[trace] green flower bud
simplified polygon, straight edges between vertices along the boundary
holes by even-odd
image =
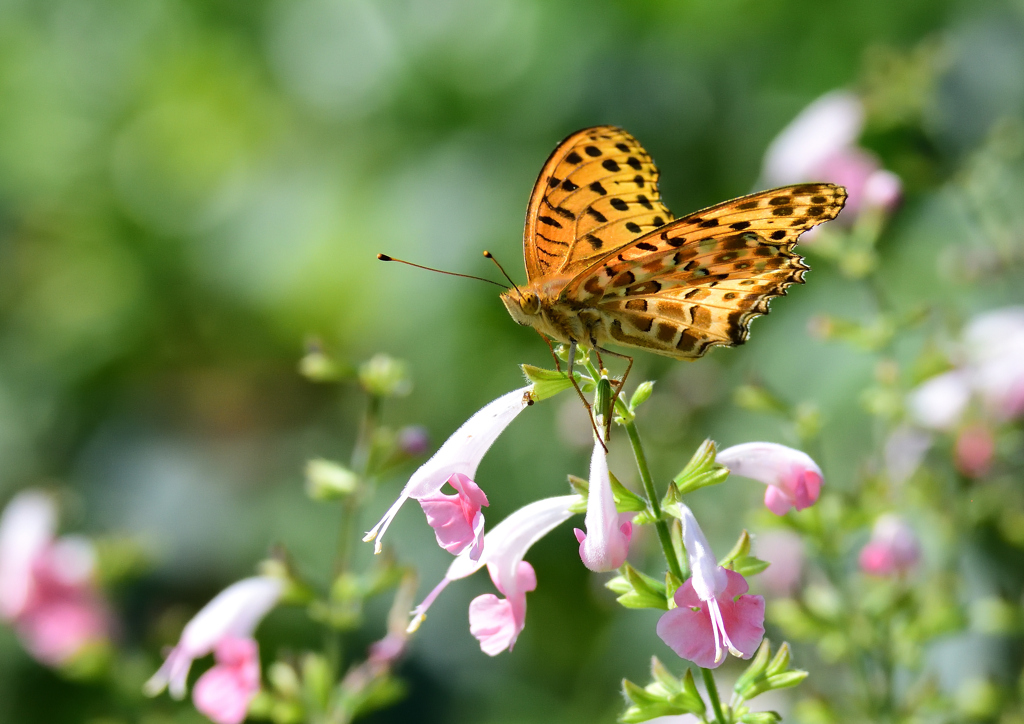
[[[412,389],[412,383],[409,377],[406,364],[385,354],[377,354],[361,366],[359,370],[359,381],[368,393],[381,397],[396,397],[408,395]]]
[[[357,489],[360,477],[350,470],[335,462],[325,459],[318,458],[308,461],[305,472],[306,476],[306,491],[311,499],[323,501],[335,500],[350,495]]]
[[[649,399],[653,391],[654,381],[643,381],[635,390],[629,402],[629,406],[630,410],[635,412],[637,408]]]
[[[267,676],[268,680],[275,692],[287,698],[296,698],[300,695],[301,687],[300,680],[298,675],[294,668],[289,664],[280,661],[276,661],[269,666]]]
[[[307,653],[302,659],[302,680],[306,701],[314,703],[322,711],[327,709],[333,684],[333,679],[330,667],[326,659],[321,654]]]

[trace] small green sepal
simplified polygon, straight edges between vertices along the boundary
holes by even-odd
[[[533,384],[532,398],[537,402],[550,398],[573,387],[567,373],[560,371],[541,368],[532,365],[524,364],[520,366],[528,381]],[[594,383],[590,378],[574,371],[574,378],[583,391],[588,392],[594,390]]]
[[[766,692],[796,686],[809,675],[806,671],[789,669],[790,655],[788,644],[784,643],[780,648],[775,657],[768,661],[770,653],[769,643],[765,641],[759,649],[754,659],[734,686],[735,694],[743,701],[750,700]]]
[[[750,548],[750,537],[748,532],[744,530],[733,548],[724,558],[719,561],[719,565],[745,576],[754,575],[763,571],[768,567],[769,563],[749,554]]]
[[[626,608],[638,609],[643,608],[652,608],[662,610],[668,610],[665,585],[661,582],[636,570],[628,562],[621,567],[622,575],[615,577],[604,585],[608,588],[619,595],[617,601]]]
[[[702,715],[706,712],[706,705],[697,690],[693,680],[692,673],[689,668],[682,679],[676,679],[656,657],[652,657],[651,672],[653,682],[643,688],[627,680],[623,680],[623,694],[633,703],[618,720],[625,723],[641,722],[661,716],[679,715],[688,713]]]
[[[677,489],[677,494],[682,495],[698,489],[723,482],[728,476],[728,469],[714,461],[717,452],[715,443],[708,438],[699,447],[689,462],[673,481]]]
[[[647,504],[645,500],[631,491],[618,481],[614,474],[610,474],[611,486],[616,505],[616,509],[620,512],[641,512],[647,510]]]

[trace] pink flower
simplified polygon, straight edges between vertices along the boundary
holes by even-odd
[[[439,545],[450,553],[458,555],[464,550],[470,548],[470,557],[475,560],[479,558],[484,544],[484,518],[480,510],[482,506],[489,506],[486,495],[471,479],[460,473],[454,473],[447,482],[457,491],[457,495],[447,495],[439,492],[422,498],[419,501],[429,524],[434,530]]]
[[[193,661],[214,651],[224,642],[250,639],[258,624],[277,603],[284,589],[284,582],[280,579],[267,576],[256,576],[238,581],[222,591],[197,613],[185,626],[178,644],[171,650],[162,666],[145,684],[144,692],[153,697],[169,687],[172,697],[179,699],[184,697],[189,670]],[[227,644],[225,661],[237,662],[239,649]]]
[[[616,569],[623,564],[627,556],[631,537],[633,513],[621,514],[617,512],[611,486],[606,453],[603,446],[595,440],[590,470],[588,503],[585,521],[586,533],[577,528],[573,530],[580,545],[579,552],[585,567],[596,572],[604,572]]]
[[[415,631],[426,617],[427,610],[451,581],[467,577],[486,565],[493,582],[504,599],[491,594],[480,595],[472,601],[469,609],[470,631],[480,642],[482,651],[492,656],[512,647],[525,624],[526,593],[536,588],[536,578],[532,567],[522,559],[535,542],[573,515],[572,506],[581,500],[576,494],[538,500],[523,507],[510,515],[487,534],[483,555],[477,560],[473,561],[467,548],[451,564],[445,577],[413,612],[414,617],[407,630]]]
[[[758,578],[759,583],[766,593],[777,596],[789,596],[797,590],[803,572],[805,557],[802,537],[791,531],[780,529],[767,531],[756,536],[755,545],[757,556],[770,564]]]
[[[805,453],[779,444],[766,442],[751,442],[730,447],[717,454],[716,460],[736,475],[757,480],[768,485],[764,500],[766,506],[776,515],[783,515],[792,507],[799,511],[812,505],[817,501],[823,481],[823,475],[818,465]]]
[[[877,158],[856,145],[864,126],[864,106],[855,94],[845,91],[832,91],[820,97],[805,108],[773,140],[765,155],[761,181],[770,186],[812,181],[829,181],[847,187],[848,197],[843,218],[852,220],[862,211],[873,207],[891,212],[902,198],[902,184],[898,176],[882,168]]]
[[[197,680],[193,692],[193,702],[197,710],[217,724],[241,724],[246,718],[249,705],[260,689],[260,667],[257,642],[250,638],[236,638],[227,635],[217,643],[214,654],[216,663]]]
[[[968,361],[966,367],[973,388],[980,398],[991,417],[999,421],[1015,419],[1024,413],[1024,306],[1014,306],[989,311],[973,318],[964,330],[963,341]]]
[[[982,477],[988,473],[995,453],[995,442],[992,431],[985,425],[976,424],[966,427],[959,432],[954,447],[954,457],[957,469],[967,477],[976,478]]]
[[[892,514],[882,515],[876,522],[870,540],[862,549],[859,556],[859,563],[862,570],[871,575],[883,577],[895,574],[904,574],[916,566],[920,557],[920,549],[917,537],[912,528],[900,517]]]
[[[477,412],[452,435],[433,456],[413,474],[398,498],[381,519],[362,539],[367,542],[375,541],[375,553],[381,552],[382,538],[401,506],[410,498],[420,500],[437,495],[445,483],[458,473],[471,480],[475,477],[477,468],[484,455],[499,435],[523,409],[529,405],[532,385],[511,392],[493,401]]]
[[[675,608],[662,615],[656,629],[659,636],[676,654],[704,668],[716,668],[726,659],[726,652],[747,659],[755,653],[764,635],[764,599],[760,596],[745,595],[749,585],[739,573],[718,566],[708,543],[689,508],[681,504],[684,543],[692,575],[674,594]]]
[[[54,541],[53,535],[56,528],[56,510],[51,497],[37,491],[25,491],[16,496],[7,506],[0,521],[0,618],[11,623],[28,652],[41,663],[54,667],[65,665],[87,646],[108,642],[111,625],[109,611],[95,584],[95,553],[92,545],[86,538],[68,535]]]
[[[962,370],[954,370],[931,377],[911,391],[907,401],[911,418],[920,426],[930,430],[947,431],[958,425],[968,406],[972,392],[970,375]]]

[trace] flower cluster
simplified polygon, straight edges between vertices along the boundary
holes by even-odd
[[[582,563],[593,572],[632,570],[626,563],[636,515],[643,514],[643,523],[652,523],[650,502],[615,483],[609,471],[606,446],[595,434],[589,478],[580,494],[546,498],[523,506],[485,534],[481,508],[489,502],[474,477],[481,458],[505,427],[539,395],[533,385],[504,395],[474,414],[411,478],[385,515],[363,540],[379,542],[405,500],[418,499],[441,548],[456,555],[444,578],[415,609],[409,631],[416,631],[439,595],[451,582],[466,577],[486,566],[498,593],[480,595],[469,604],[469,628],[484,653],[492,656],[512,648],[525,625],[526,594],[537,587],[536,573],[524,557],[535,542],[582,509],[584,491],[586,495],[584,529],[574,529]],[[747,659],[755,653],[763,638],[764,599],[746,594],[748,586],[741,573],[718,564],[691,510],[678,499],[681,488],[675,486],[673,502],[666,509],[680,521],[690,576],[652,599],[658,607],[669,608],[658,623],[658,634],[677,654],[709,669],[722,664],[728,652]],[[766,506],[777,515],[808,507],[818,499],[823,480],[821,469],[804,453],[775,443],[748,443],[721,450],[715,464],[714,447],[684,491],[723,480],[731,472],[766,484]],[[439,492],[447,482],[456,493],[447,495]],[[630,417],[637,401],[621,410]]]
[[[53,499],[42,491],[28,490],[20,493],[9,502],[0,518],[0,620],[12,625],[27,651],[41,663],[54,667],[68,666],[88,648],[105,646],[111,635],[112,621],[106,604],[95,582],[96,553],[91,542],[82,536],[56,537],[57,511]]]

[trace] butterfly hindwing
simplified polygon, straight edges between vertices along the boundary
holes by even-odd
[[[562,141],[545,164],[534,188],[528,208],[524,236],[524,254],[529,281],[545,277],[572,277],[610,251],[622,247],[671,221],[672,215],[661,201],[657,185],[658,171],[650,156],[630,134],[616,127],[602,126],[579,131]]]
[[[712,345],[732,346],[744,342],[748,334],[750,319],[767,312],[769,299],[783,294],[789,285],[802,282],[807,267],[792,249],[800,233],[836,216],[845,202],[846,190],[831,184],[805,184],[763,192],[720,204],[680,219],[600,259],[566,285],[561,296],[600,311],[609,337],[616,342],[679,358],[698,358]]]

